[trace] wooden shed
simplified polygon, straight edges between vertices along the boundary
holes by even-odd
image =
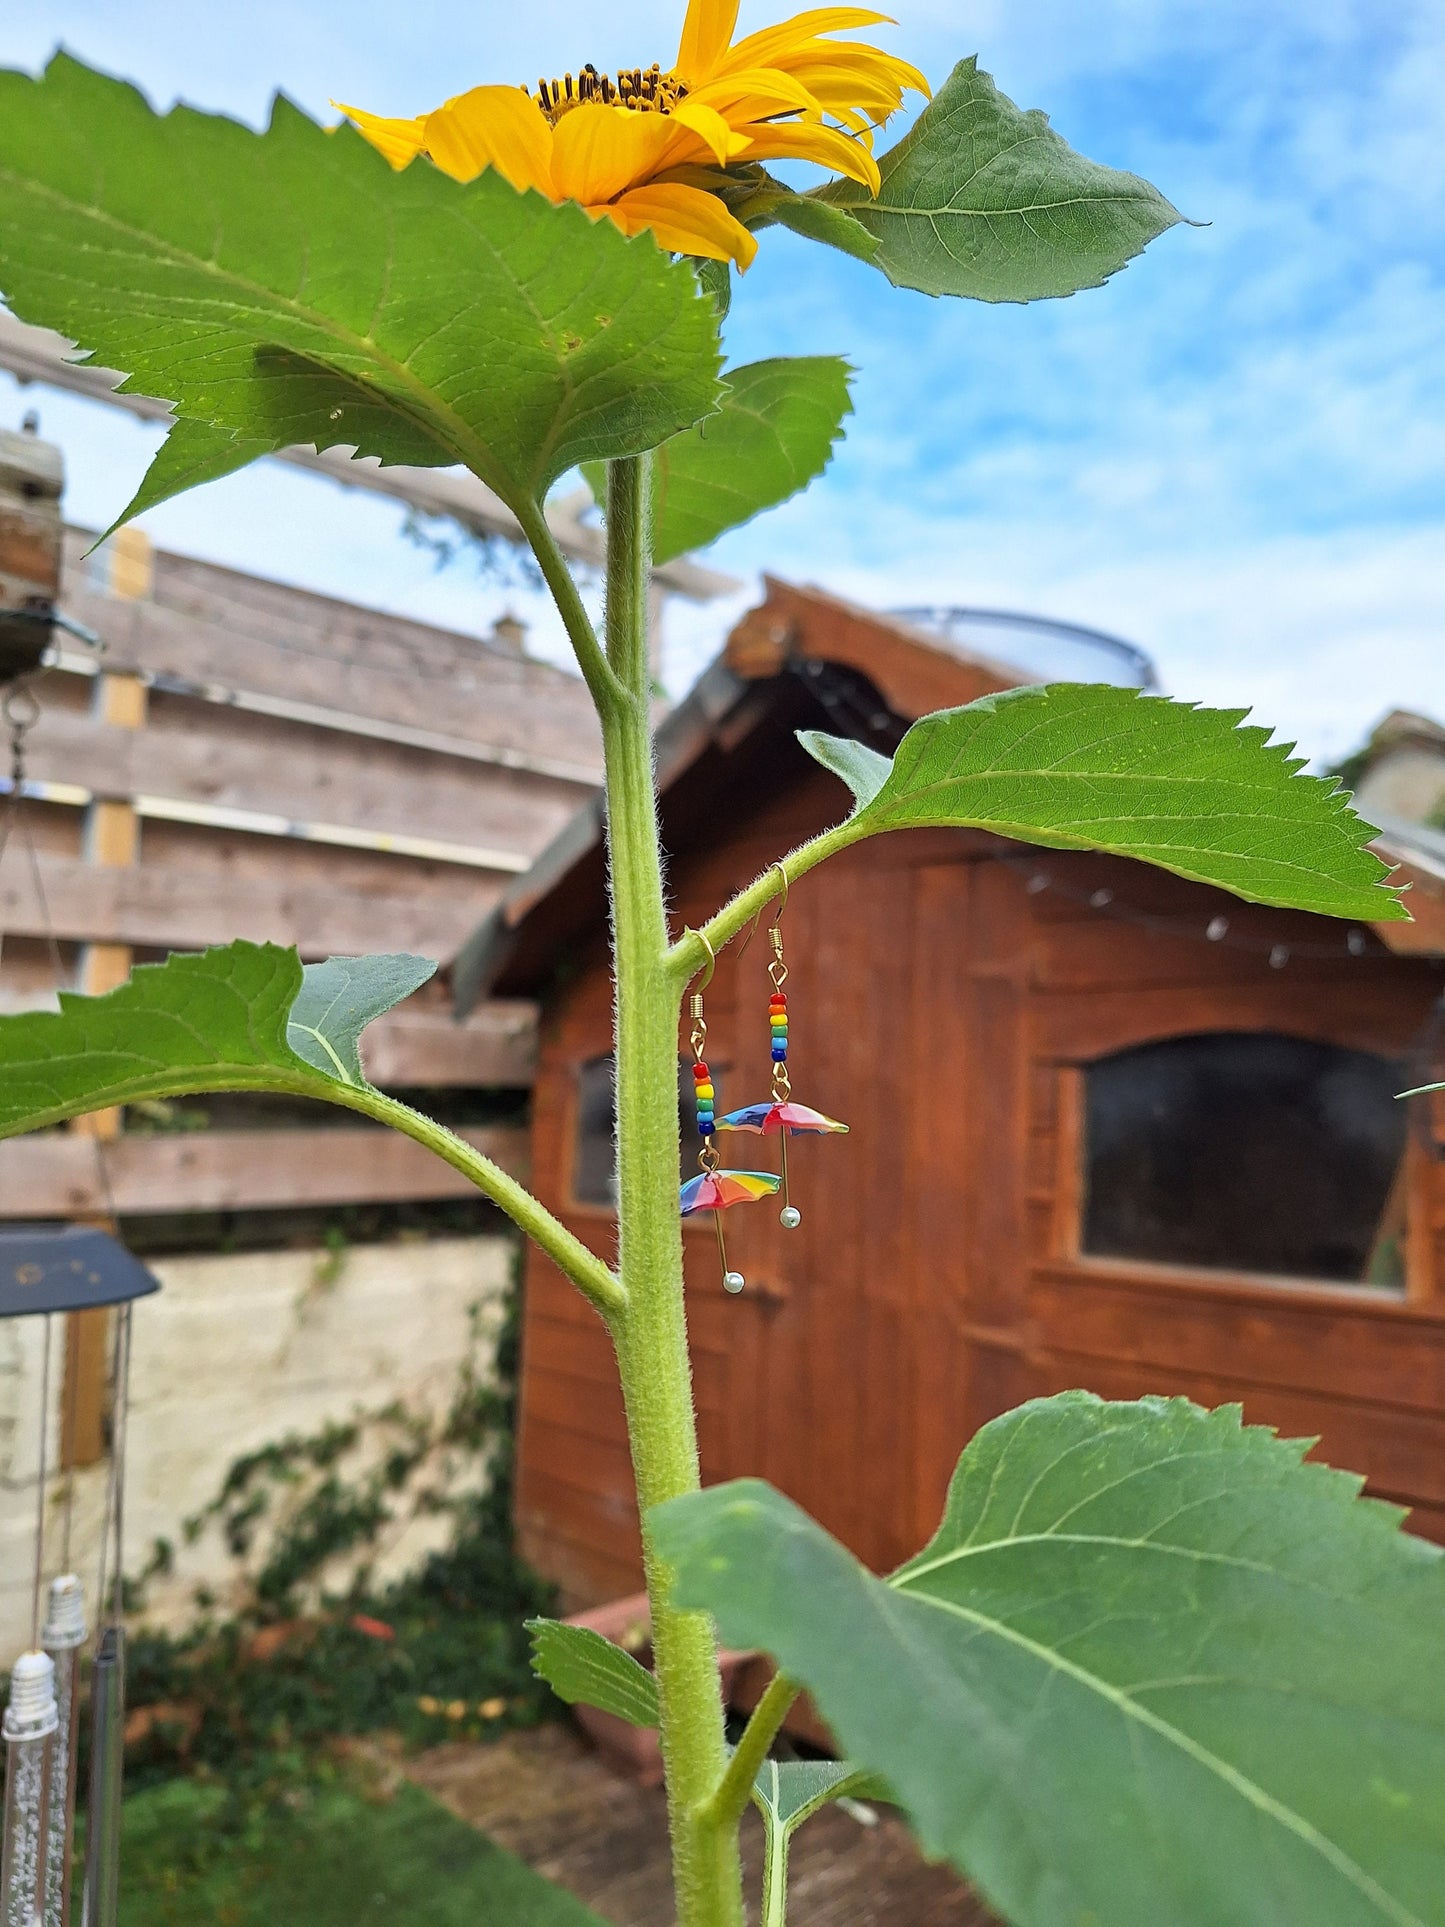
[[[791,1165],[804,1225],[787,1233],[767,1203],[729,1213],[729,1249],[749,1280],[740,1298],[724,1296],[709,1221],[687,1227],[687,1284],[705,1478],[761,1474],[802,1503],[875,1568],[891,1567],[931,1532],[956,1455],[982,1422],[1029,1396],[1080,1385],[1117,1398],[1157,1391],[1243,1405],[1247,1419],[1321,1438],[1321,1454],[1413,1510],[1416,1530],[1445,1539],[1445,1118],[1394,1094],[1438,1064],[1437,1025],[1445,979],[1445,868],[1400,830],[1385,852],[1407,866],[1418,922],[1372,929],[1254,907],[1122,859],[1037,850],[974,832],[908,832],[876,838],[828,862],[792,890],[785,921],[796,1096],[851,1125],[847,1138],[796,1139]],[[818,726],[889,749],[916,715],[1026,678],[821,595],[775,585],[661,734],[660,782],[676,924],[695,923],[799,840],[838,819],[848,799],[793,741],[797,726]],[[599,816],[591,804],[477,930],[458,964],[461,994],[536,995],[544,1005],[531,1164],[543,1200],[598,1250],[611,1247],[610,1024]],[[579,1604],[634,1589],[639,1575],[637,1520],[607,1334],[580,1297],[533,1251],[527,1272],[517,1510],[524,1552]],[[765,955],[724,953],[708,994],[709,1052],[724,1109],[758,1099],[767,1083]]]

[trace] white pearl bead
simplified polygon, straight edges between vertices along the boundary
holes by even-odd
[[[726,1271],[723,1280],[724,1289],[731,1294],[736,1295],[744,1290],[745,1282],[744,1275],[736,1271]]]
[[[789,1204],[780,1211],[780,1222],[783,1227],[789,1229],[797,1228],[801,1222],[801,1210]]]

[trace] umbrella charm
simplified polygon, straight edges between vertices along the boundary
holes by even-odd
[[[780,1141],[780,1175],[771,1188],[781,1190],[783,1203],[779,1220],[785,1228],[796,1228],[801,1221],[801,1212],[790,1202],[787,1148],[789,1137],[800,1134],[824,1134],[847,1133],[849,1126],[790,1099],[745,1106],[718,1119],[718,1131],[744,1131],[766,1136],[777,1134]]]
[[[716,1122],[718,1131],[742,1131],[779,1137],[782,1204],[780,1222],[784,1228],[795,1229],[801,1223],[801,1212],[790,1201],[787,1148],[789,1139],[793,1135],[846,1133],[849,1126],[794,1101],[787,1063],[789,1039],[788,999],[783,988],[789,974],[784,959],[780,922],[787,896],[786,873],[778,866],[783,882],[783,899],[769,933],[773,955],[768,972],[772,985],[769,1006],[770,1053],[772,1064],[772,1100],[733,1111]]]
[[[703,1015],[702,989],[691,997],[693,1072],[697,1132],[702,1140],[698,1175],[681,1186],[680,1207],[683,1218],[710,1211],[713,1215],[724,1289],[734,1296],[745,1288],[744,1275],[728,1266],[721,1211],[737,1203],[750,1202],[777,1192],[782,1180],[772,1174],[721,1169],[713,1139],[716,1128],[715,1087],[704,1054],[708,1030]],[[704,987],[712,974],[710,966]],[[708,945],[710,965],[713,953]]]
[[[724,1288],[733,1295],[742,1292],[745,1283],[743,1274],[729,1268],[721,1217],[722,1211],[733,1204],[754,1201],[777,1192],[782,1181],[775,1174],[717,1168],[716,1151],[709,1145],[703,1151],[702,1158],[709,1159],[698,1176],[688,1181],[681,1189],[681,1210],[684,1217],[711,1210],[716,1234]]]

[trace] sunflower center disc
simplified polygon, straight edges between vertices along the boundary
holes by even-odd
[[[535,99],[553,125],[573,107],[586,103],[620,106],[638,111],[669,113],[688,91],[685,83],[674,74],[662,72],[657,63],[648,69],[619,70],[615,76],[604,75],[589,62],[575,78],[569,71],[562,79],[539,80]]]

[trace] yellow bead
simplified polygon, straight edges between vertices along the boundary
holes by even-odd
[[[710,1083],[701,1083],[695,1086],[695,1098],[699,1101],[711,1100],[715,1095],[714,1086]]]

